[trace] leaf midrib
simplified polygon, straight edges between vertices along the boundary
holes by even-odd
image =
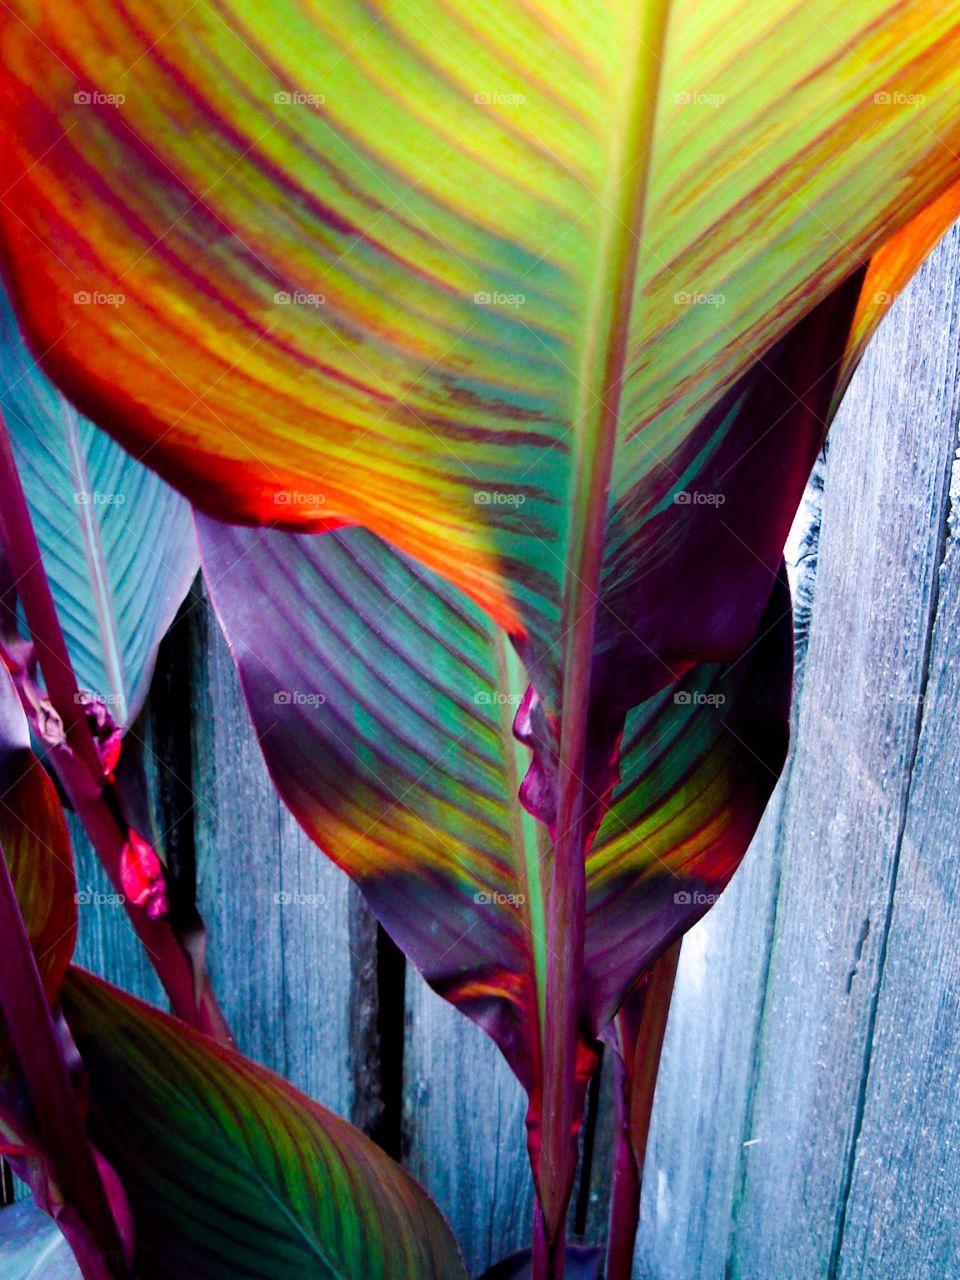
[[[127,712],[122,661],[119,648],[119,635],[106,576],[106,563],[92,494],[86,454],[80,437],[77,413],[71,404],[62,396],[58,396],[61,407],[68,453],[77,491],[88,494],[88,502],[79,504],[78,518],[89,572],[89,579],[103,646],[105,672],[111,687],[110,691],[124,720]]]
[[[620,118],[613,132],[620,141],[611,148],[606,191],[616,192],[613,202],[601,199],[604,212],[596,272],[587,317],[587,337],[580,360],[572,462],[574,488],[568,531],[562,602],[563,635],[561,764],[571,764],[583,751],[582,739],[577,747],[570,739],[574,731],[583,739],[601,568],[609,486],[619,422],[619,411],[641,231],[644,222],[653,130],[670,0],[638,1],[639,16],[635,57],[624,73],[624,84],[619,96]]]
[[[548,1232],[558,1231],[575,1153],[568,1138],[575,1125],[575,1072],[577,1027],[583,975],[586,895],[584,841],[586,749],[591,675],[609,486],[615,450],[640,236],[645,214],[652,138],[670,0],[637,0],[637,29],[625,37],[633,51],[623,69],[609,154],[606,189],[615,196],[610,203],[601,198],[603,213],[581,357],[573,429],[572,472],[574,483],[566,549],[561,617],[563,646],[555,840],[548,895],[547,950],[553,962],[547,972],[544,1025],[541,1196]]]

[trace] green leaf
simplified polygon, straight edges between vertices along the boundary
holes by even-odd
[[[543,1036],[549,971],[557,962],[549,947],[545,906],[557,868],[547,833],[522,806],[517,793],[530,756],[511,732],[527,679],[501,631],[453,588],[363,530],[350,530],[314,537],[238,529],[201,519],[199,527],[205,577],[242,678],[255,728],[271,772],[286,802],[322,850],[356,879],[382,921],[434,988],[493,1035],[531,1096],[530,1138],[535,1160],[540,1147]],[[732,664],[705,664],[628,714],[620,756],[621,776],[586,861],[585,956],[576,1009],[578,1074],[589,1071],[593,1044],[634,982],[665,946],[704,913],[726,884],[746,849],[783,762],[790,683],[792,622],[786,587],[779,583],[752,649]]]
[[[851,314],[839,290],[885,242],[957,184],[960,84],[945,50],[960,36],[958,13],[938,0],[770,0],[746,19],[736,0],[585,0],[519,9],[508,2],[414,0],[392,8],[332,0],[321,8],[233,0],[215,10],[160,0],[129,15],[92,16],[83,0],[63,0],[53,13],[17,0],[2,11],[5,57],[0,92],[0,231],[15,298],[35,350],[75,404],[215,516],[312,530],[359,522],[457,584],[522,642],[529,671],[551,712],[587,678],[567,671],[578,631],[592,632],[598,594],[602,646],[641,659],[647,645],[665,666],[621,663],[618,687],[648,697],[685,656],[722,659],[737,649],[692,618],[663,635],[644,586],[649,560],[667,549],[655,514],[678,490],[709,491],[718,474],[704,475],[735,425],[728,410],[763,377],[783,340],[819,307],[829,307],[836,340],[814,377],[840,365]],[[812,388],[779,376],[734,457],[771,429],[796,464],[774,483],[784,502],[746,540],[772,574],[812,441],[783,415]],[[735,641],[753,635],[760,611],[741,608]],[[722,527],[699,510],[700,543]],[[818,395],[805,410],[822,421]]]
[[[455,1242],[438,1210],[416,1182],[359,1131],[297,1092],[279,1077],[82,971],[73,968],[64,987],[64,1010],[85,1064],[91,1091],[91,1127],[95,1138],[121,1176],[133,1209],[138,1241],[137,1274],[145,1280],[244,1280],[286,1280],[295,1275],[337,1280],[467,1280]]]
[[[0,289],[0,410],[5,418],[48,579],[80,688],[104,702],[117,725],[128,726],[145,700],[159,644],[197,572],[198,560],[190,507],[180,496],[80,415],[46,377],[27,349],[8,299]]]

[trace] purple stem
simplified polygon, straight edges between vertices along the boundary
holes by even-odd
[[[539,1201],[535,1201],[532,1240],[532,1272],[533,1280],[564,1280],[566,1249],[566,1232],[564,1223],[554,1237],[550,1240]]]
[[[643,1001],[638,1019],[628,1023],[624,1012],[618,1015],[619,1045],[617,1102],[618,1128],[605,1275],[605,1280],[631,1280],[640,1209],[642,1174],[660,1059],[675,979],[681,943],[678,939],[660,957],[651,969],[641,992],[632,998]]]
[[[67,1204],[77,1212],[92,1241],[81,1231],[63,1222],[86,1280],[106,1280],[125,1275],[120,1238],[94,1154],[78,1111],[68,1073],[65,1066],[43,985],[19,908],[7,863],[0,849],[0,937],[4,938],[0,955],[0,1008],[20,1067],[43,1144],[43,1155]]]
[[[103,768],[84,708],[77,696],[78,686],[55,607],[3,415],[0,412],[0,533],[15,585],[40,662],[50,701],[64,724],[67,743],[49,745],[48,757],[61,783],[116,891],[123,893],[119,864],[128,833],[106,796]],[[205,972],[196,975],[192,962],[167,919],[151,919],[143,909],[125,899],[126,912],[154,967],[176,1014],[190,1025],[228,1045],[234,1042]]]

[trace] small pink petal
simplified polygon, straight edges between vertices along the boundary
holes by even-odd
[[[167,914],[168,908],[163,868],[152,846],[130,827],[129,837],[122,850],[120,862],[120,875],[124,893],[136,905],[144,908],[152,919]]]

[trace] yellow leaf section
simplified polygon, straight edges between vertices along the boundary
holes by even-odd
[[[640,253],[629,381],[624,393],[622,430],[625,441],[618,454],[613,492],[621,496],[682,443],[704,413],[801,318],[881,248],[882,244],[955,186],[960,172],[960,9],[931,0],[902,3],[842,0],[757,4],[724,0],[687,0],[672,5],[645,241]]]
[[[447,577],[554,668],[574,558],[568,511],[595,414],[584,414],[584,388],[600,385],[592,366],[610,355],[590,294],[616,202],[610,189],[626,107],[648,4],[641,0],[539,0],[526,4],[464,0],[322,0],[183,4],[138,0],[110,9],[74,1],[15,0],[0,10],[0,249],[35,351],[80,408],[216,516],[314,530],[358,522]],[[688,438],[704,412],[805,313],[957,181],[960,146],[959,9],[940,0],[675,0],[670,7],[650,155],[647,206],[637,248],[626,370],[612,459],[611,498],[619,501]]]

